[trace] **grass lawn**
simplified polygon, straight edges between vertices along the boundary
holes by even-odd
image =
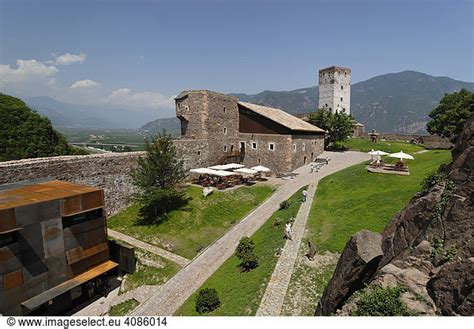
[[[111,307],[108,315],[111,316],[125,316],[139,305],[139,302],[134,299],[131,299]]]
[[[390,141],[379,141],[376,143],[371,143],[370,139],[354,138],[350,138],[341,144],[351,150],[364,152],[368,152],[372,150],[381,150],[390,153],[395,153],[401,151],[412,154],[413,153],[424,149],[423,147],[402,142]]]
[[[258,258],[259,266],[249,272],[241,272],[239,265],[240,261],[235,255],[231,256],[181,307],[176,313],[176,315],[199,315],[195,309],[195,301],[197,294],[201,289],[208,288],[215,288],[221,301],[220,307],[214,311],[203,315],[223,316],[254,315],[256,312],[278,259],[275,255],[275,252],[284,245],[284,225],[289,218],[296,216],[301,204],[301,190],[293,195],[289,200],[291,204],[288,209],[276,211],[271,217],[251,238],[255,244],[255,252]],[[283,222],[280,227],[276,227],[274,224],[277,218]]]
[[[416,192],[421,190],[420,182],[429,174],[437,170],[441,164],[451,162],[451,156],[450,151],[442,150],[434,150],[414,155],[415,161],[407,161],[411,176],[401,176],[366,172],[366,164],[356,165],[345,169],[326,177],[319,182],[315,199],[308,220],[307,227],[309,231],[308,238],[316,242],[319,251],[340,252],[352,234],[360,230],[366,229],[378,232],[382,231],[391,218],[406,205]],[[402,149],[411,154],[414,150]]]
[[[167,249],[184,257],[191,259],[197,255],[197,249],[206,247],[225,233],[231,226],[245,217],[248,213],[265,200],[273,193],[274,187],[263,184],[250,187],[243,187],[227,192],[216,191],[206,198],[202,197],[202,189],[197,187],[188,187],[185,194],[190,198],[190,202],[180,209],[170,212],[168,219],[158,224],[149,225],[137,224],[136,220],[140,206],[135,204],[118,214],[108,218],[108,227],[148,243]]]
[[[124,289],[119,292],[121,294],[144,285],[156,285],[163,284],[171,278],[175,273],[181,269],[180,265],[147,251],[135,247],[137,262],[136,272],[131,274],[126,274],[124,279],[125,279]],[[145,265],[144,259],[153,262],[153,266]]]

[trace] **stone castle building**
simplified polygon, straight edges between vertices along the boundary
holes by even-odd
[[[351,69],[337,66],[332,66],[330,67],[319,70],[319,98],[318,109],[322,108],[331,110],[334,113],[344,112],[342,113],[350,114],[350,89]]]
[[[176,103],[176,113],[181,122],[181,137],[175,141],[179,157],[184,159],[186,167],[190,168],[205,167],[218,164],[237,162],[249,166],[262,165],[268,167],[276,172],[290,172],[299,167],[310,162],[324,151],[324,134],[323,130],[281,110],[239,101],[236,97],[205,90],[182,91],[175,99]]]

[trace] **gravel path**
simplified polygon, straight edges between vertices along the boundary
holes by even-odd
[[[125,234],[109,229],[108,230],[108,235],[113,238],[118,239],[127,243],[133,246],[137,247],[155,254],[174,262],[178,264],[183,267],[189,264],[190,260],[161,248],[152,245],[136,239]]]
[[[133,311],[131,315],[172,315],[234,252],[239,240],[244,236],[250,236],[258,230],[265,222],[279,207],[280,202],[286,200],[303,186],[313,183],[323,177],[347,167],[371,159],[366,153],[348,151],[343,153],[327,152],[323,153],[322,157],[328,157],[331,161],[316,173],[309,174],[309,164],[294,171],[298,174],[294,179],[285,181],[275,193],[266,201],[228,231],[225,235],[209,246],[167,282],[150,298]]]
[[[257,316],[277,316],[281,314],[281,311],[288,287],[293,271],[303,235],[304,235],[306,224],[317,185],[317,181],[311,183],[308,189],[308,194],[307,201],[301,205],[292,228],[292,240],[287,240],[266,289],[261,301],[259,308],[256,313]]]

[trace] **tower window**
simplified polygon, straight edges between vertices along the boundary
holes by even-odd
[[[341,88],[342,91],[344,89],[342,85]]]
[[[328,107],[328,104],[326,102],[325,107]]]
[[[223,109],[223,113],[226,113],[226,107],[224,105]]]
[[[296,147],[297,148],[295,143],[294,145],[293,143],[293,151],[296,151]]]
[[[227,129],[225,126],[223,129],[223,133],[226,134],[227,134]]]
[[[257,144],[258,143],[254,142],[252,144],[252,149],[257,149]]]
[[[261,159],[259,158],[258,157],[257,161],[260,165],[261,162]]]
[[[269,143],[269,150],[273,151],[275,148],[275,147],[274,143]]]
[[[189,109],[189,107],[187,106],[185,106],[185,110],[188,111]]]
[[[201,151],[198,151],[197,154],[199,156],[201,156]]]
[[[302,143],[302,150],[305,151],[305,143]]]
[[[341,96],[340,101],[343,101],[343,97],[342,98]]]
[[[228,151],[227,150],[227,145],[224,145],[224,152]]]

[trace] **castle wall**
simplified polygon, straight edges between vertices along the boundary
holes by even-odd
[[[315,160],[318,156],[322,154],[324,150],[324,135],[315,135],[311,136],[305,135],[293,135],[292,138],[291,153],[292,151],[292,168],[297,168],[309,163]]]
[[[240,133],[239,136],[241,141],[245,141],[246,144],[245,149],[245,154],[243,164],[249,167],[258,165],[262,165],[278,172],[290,172],[296,168],[292,168],[291,135],[250,134],[244,133]],[[269,146],[270,142],[274,145],[274,149],[270,150]],[[255,150],[252,146],[255,142],[257,147]]]
[[[129,174],[131,169],[136,167],[136,162],[139,156],[144,156],[146,152],[131,152],[127,153],[113,153],[92,155],[70,156],[64,156],[45,158],[28,159],[4,162],[0,162],[0,184],[6,184],[38,179],[55,179],[68,181],[89,186],[102,188],[105,193],[105,208],[107,215],[114,214],[123,209],[129,204],[129,198],[136,190],[131,181]]]

